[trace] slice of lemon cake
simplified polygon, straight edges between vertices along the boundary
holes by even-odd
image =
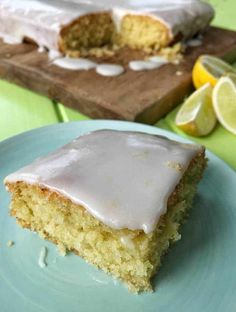
[[[0,5],[0,36],[8,43],[19,43],[26,38],[35,41],[40,47],[46,47],[51,53],[51,55],[55,55],[54,51],[73,56],[88,55],[88,51],[103,47],[109,45],[119,47],[126,46],[151,52],[157,51],[163,47],[169,46],[173,42],[189,38],[205,30],[209,24],[214,15],[214,11],[210,5],[198,0],[188,0],[176,1],[172,0],[158,1],[144,1],[118,0],[99,2],[94,0],[70,2],[72,1],[38,0],[1,0]]]
[[[196,145],[179,143],[160,136],[142,133],[110,130],[99,130],[82,136],[45,157],[36,160],[31,164],[11,174],[5,178],[5,185],[12,195],[10,212],[21,226],[36,231],[43,237],[76,253],[86,260],[126,283],[131,291],[135,292],[152,290],[151,280],[160,265],[162,256],[167,250],[170,244],[180,239],[179,228],[189,208],[206,164],[203,147]]]

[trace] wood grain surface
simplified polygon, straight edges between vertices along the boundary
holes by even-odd
[[[179,104],[188,93],[192,90],[191,75],[191,70],[195,60],[201,54],[211,54],[219,56],[231,62],[236,59],[236,32],[211,27],[205,35],[201,46],[187,49],[183,60],[179,65],[167,64],[156,70],[136,72],[129,70],[127,65],[130,60],[138,59],[142,56],[139,52],[126,49],[121,50],[117,55],[109,58],[105,58],[95,61],[102,62],[116,63],[124,65],[126,69],[125,73],[117,77],[104,77],[97,74],[94,70],[84,71],[72,71],[60,68],[52,64],[48,57],[47,53],[39,53],[36,46],[32,44],[26,43],[18,45],[8,45],[0,41],[0,77],[9,81],[46,96],[67,106],[78,110],[82,113],[93,118],[106,119],[116,119],[136,121],[152,124]],[[175,71],[180,71],[184,74],[178,77]]]

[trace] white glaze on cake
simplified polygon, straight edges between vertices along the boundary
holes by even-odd
[[[5,183],[13,183],[19,181],[24,181],[30,184],[38,184],[43,187],[47,187],[51,190],[55,191],[68,198],[75,203],[83,206],[95,217],[105,224],[115,229],[127,228],[132,230],[143,229],[147,234],[153,231],[161,215],[166,212],[168,199],[183,175],[193,157],[200,151],[201,147],[197,145],[179,143],[160,136],[141,133],[109,130],[99,130],[80,137],[45,157],[38,159],[31,164],[10,175],[5,178]],[[171,162],[175,166],[170,166]]]
[[[58,51],[59,48],[58,43],[61,29],[72,22],[76,19],[87,14],[103,12],[105,11],[110,12],[118,32],[124,15],[130,14],[149,16],[165,24],[169,32],[170,41],[181,32],[183,38],[189,38],[205,29],[214,15],[214,12],[211,6],[198,0],[167,0],[163,1],[159,0],[136,0],[104,0],[102,4],[94,0],[66,1],[44,0],[1,0],[0,5],[0,37],[4,39],[7,43],[20,43],[26,37],[32,39],[40,46],[45,47],[53,51]]]

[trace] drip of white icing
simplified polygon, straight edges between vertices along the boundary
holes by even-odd
[[[121,75],[125,70],[123,66],[114,64],[98,64],[90,60],[83,58],[78,58],[60,57],[60,53],[56,59],[57,54],[56,54],[52,63],[57,66],[63,68],[70,70],[87,70],[95,68],[97,73],[103,76],[107,76],[109,77]],[[149,60],[145,61],[140,60],[136,61],[132,61],[129,63],[129,67],[131,70],[138,71],[149,70],[156,69],[169,62],[165,58],[157,56],[149,57]]]
[[[62,68],[64,68],[70,70],[89,70],[95,68],[97,73],[104,76],[117,76],[123,73],[125,71],[124,70],[123,66],[119,65],[111,64],[100,64],[100,65],[94,62],[84,58],[70,58],[66,57],[64,58],[58,58],[53,61],[53,64]]]
[[[8,34],[0,32],[0,39],[1,37],[3,41],[8,44],[18,44],[22,43],[23,39],[22,37],[18,37]]]
[[[81,58],[72,58],[66,57],[64,58],[59,58],[53,61],[53,65],[54,64],[60,67],[71,70],[88,70],[96,67],[97,65],[96,63],[91,61],[87,59]]]
[[[203,42],[202,41],[201,39],[195,38],[197,39],[193,39],[189,40],[186,42],[187,46],[192,47],[196,47],[201,46]]]
[[[152,62],[164,65],[165,64],[169,63],[169,61],[165,58],[161,56],[150,56],[148,60]]]
[[[156,69],[162,66],[164,64],[162,63],[161,63],[149,61],[135,60],[137,61],[133,61],[129,62],[129,68],[134,71],[138,71],[151,70]]]
[[[46,51],[46,50],[43,46],[39,46],[37,51],[40,53],[42,53]]]
[[[47,248],[43,246],[40,251],[38,262],[38,264],[41,268],[45,268],[47,266],[46,261],[47,252]]]
[[[116,76],[121,75],[124,71],[124,67],[120,65],[106,64],[99,64],[101,65],[97,65],[96,70],[97,73],[103,76]]]
[[[51,50],[53,49],[49,50],[49,55],[48,55],[50,60],[54,61],[54,60],[58,58],[62,58],[62,55],[59,51],[55,50]]]
[[[108,226],[117,229],[127,228],[133,230],[142,229],[147,233],[152,232],[159,220],[160,216],[166,212],[168,199],[183,175],[193,157],[200,151],[201,147],[197,145],[179,143],[163,137],[143,133],[109,130],[100,130],[82,136],[45,157],[39,158],[31,164],[21,169],[5,178],[4,183],[13,183],[19,181],[24,181],[30,184],[39,184],[68,198],[73,202],[83,206],[95,217]],[[179,164],[180,171],[166,163]]]
[[[123,66],[114,64],[98,64],[94,62],[84,58],[74,58],[64,57],[55,59],[52,63],[57,66],[65,69],[72,70],[87,70],[95,68],[96,72],[101,75],[109,77],[121,75],[125,70]],[[140,60],[136,61],[131,61],[129,64],[129,68],[132,70],[137,71],[150,70],[158,68],[167,63],[167,61],[163,58],[154,56],[150,58],[151,60],[144,61]]]

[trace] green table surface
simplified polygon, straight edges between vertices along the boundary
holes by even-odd
[[[87,119],[89,118],[74,110],[66,108],[63,104],[54,102],[49,99],[5,81],[0,80],[0,141],[12,136],[34,128],[56,123]],[[210,150],[216,154],[236,170],[236,137],[228,132],[218,125],[216,129],[211,135],[204,138],[190,138],[204,145]],[[236,19],[235,15],[236,9],[236,0],[209,0],[208,2],[212,4],[216,11],[216,16],[212,24],[221,27],[236,30]],[[187,136],[175,126],[174,119],[177,110],[175,110],[158,122],[155,126],[175,132],[183,136]]]

